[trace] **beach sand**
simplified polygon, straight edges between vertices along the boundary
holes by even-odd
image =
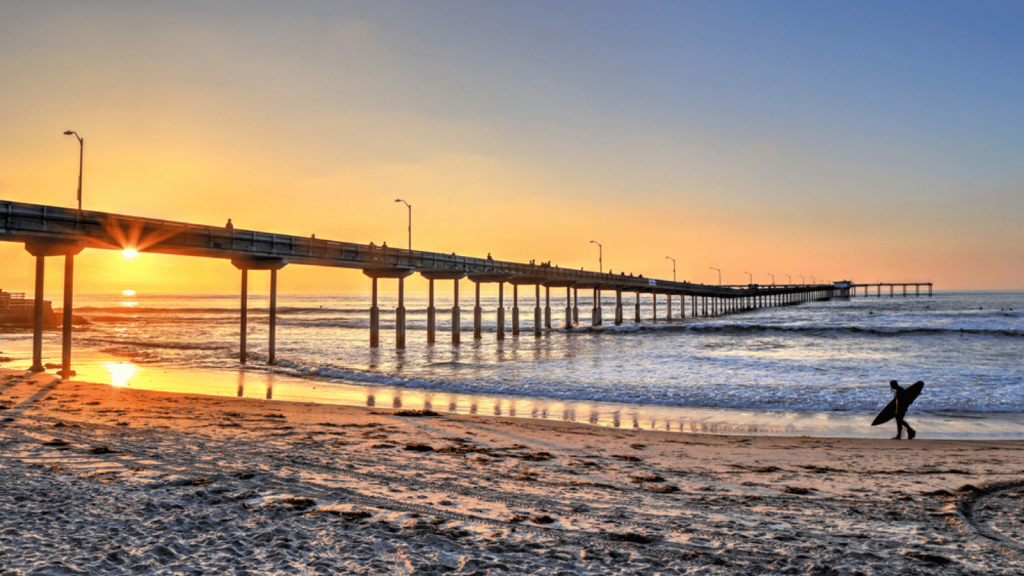
[[[60,379],[50,375],[0,369],[0,574],[730,574],[1024,574],[1023,441],[904,440],[708,435],[607,428],[557,421],[445,414],[144,391]]]

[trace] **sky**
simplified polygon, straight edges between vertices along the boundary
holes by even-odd
[[[0,6],[0,199],[70,207],[76,204],[79,145],[66,129],[84,137],[84,208],[220,226],[230,217],[238,228],[364,243],[406,245],[406,200],[413,205],[413,246],[418,249],[597,269],[599,241],[605,268],[671,280],[674,257],[679,280],[717,284],[719,267],[724,283],[807,281],[934,282],[936,289],[1024,289],[1024,2],[582,1],[282,2],[190,1],[158,2],[9,0]],[[76,258],[76,292],[227,293],[238,291],[238,272],[227,261],[145,254],[130,262],[114,252],[92,250]],[[282,292],[367,292],[370,281],[358,271],[289,266],[279,274]],[[34,263],[21,244],[0,243],[0,289],[30,292]],[[63,262],[49,258],[46,289],[60,291]]]

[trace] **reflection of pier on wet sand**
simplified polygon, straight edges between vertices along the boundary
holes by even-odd
[[[42,302],[45,257],[64,256],[64,327],[62,345],[62,374],[71,375],[71,338],[74,256],[86,248],[136,251],[226,259],[241,271],[239,359],[243,364],[247,361],[248,272],[267,271],[270,275],[268,364],[276,363],[277,273],[289,264],[358,269],[371,279],[370,347],[380,344],[379,281],[390,279],[398,282],[398,303],[395,313],[395,343],[397,348],[406,348],[405,278],[417,272],[428,280],[427,343],[436,342],[435,280],[452,281],[454,298],[451,314],[452,345],[459,345],[462,334],[459,281],[465,278],[475,283],[473,338],[482,339],[481,283],[498,284],[497,340],[506,338],[505,285],[511,285],[511,336],[522,334],[519,287],[533,288],[532,334],[538,337],[552,327],[551,288],[565,289],[565,327],[570,330],[579,324],[579,290],[591,293],[591,326],[603,326],[601,291],[615,292],[614,324],[624,323],[625,297],[633,296],[634,323],[641,323],[641,296],[650,295],[652,306],[651,321],[658,321],[659,295],[664,303],[665,320],[686,319],[689,297],[689,317],[712,316],[852,295],[853,283],[716,286],[591,271],[563,269],[549,263],[520,263],[432,252],[392,248],[262,232],[39,205],[0,201],[0,241],[23,242],[30,253],[36,257],[34,338],[32,371],[42,371]]]

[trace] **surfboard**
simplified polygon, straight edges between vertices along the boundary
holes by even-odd
[[[871,424],[873,426],[879,425],[887,422],[895,418],[897,408],[896,399],[894,398],[881,410]],[[905,388],[909,400],[908,406],[914,402],[923,389],[925,382],[919,381]]]

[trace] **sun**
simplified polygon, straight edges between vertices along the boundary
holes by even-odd
[[[128,259],[133,259],[138,256],[138,252],[133,248],[127,248],[122,251],[122,255]]]
[[[135,290],[127,289],[126,289],[122,291],[123,296],[135,296],[136,292]]]

